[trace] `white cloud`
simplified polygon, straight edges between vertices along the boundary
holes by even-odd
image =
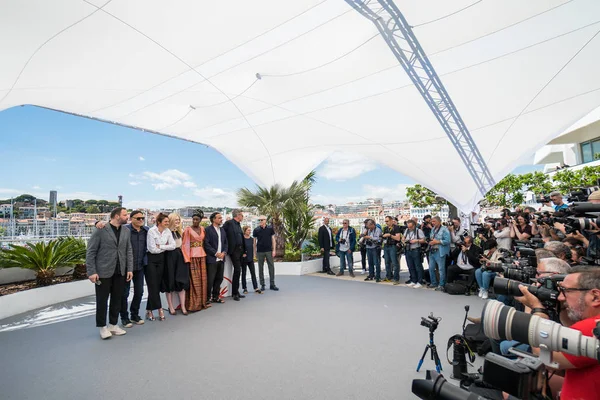
[[[234,191],[218,188],[208,186],[201,188],[193,190],[194,197],[195,195],[194,203],[199,205],[208,206],[228,206],[233,207],[237,206],[237,197]]]
[[[378,168],[377,163],[363,155],[348,153],[333,153],[318,170],[318,175],[330,180],[342,181],[360,176],[360,175]]]
[[[0,195],[19,195],[24,193],[26,193],[19,190],[15,189],[4,188],[0,188]]]
[[[136,186],[142,183],[138,181],[129,181],[129,183],[128,181],[129,185]]]
[[[188,174],[176,169],[171,169],[159,173],[147,171],[143,172],[141,178],[155,182],[151,185],[157,190],[162,190],[171,189],[180,186],[188,188],[195,188],[196,184],[192,181],[192,177]],[[129,177],[135,177],[132,173]]]
[[[145,161],[145,158],[141,156],[139,156],[139,160],[141,161]]]
[[[35,185],[37,186],[33,186],[32,189],[36,190],[40,190],[41,188],[42,187]]]
[[[117,199],[112,200],[110,199],[106,199],[106,195],[100,194],[96,194],[89,192],[83,192],[77,191],[79,192],[70,192],[64,193],[58,192],[59,200],[65,200],[70,199],[68,200],[77,199],[85,200],[94,199],[104,199],[113,201],[117,201]]]

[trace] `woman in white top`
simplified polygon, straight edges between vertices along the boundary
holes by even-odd
[[[176,311],[174,307],[172,298],[174,292],[178,294],[180,304],[183,315],[188,315],[186,308],[185,301],[186,291],[190,288],[189,265],[185,262],[181,247],[183,230],[181,226],[181,217],[176,213],[172,213],[168,215],[169,223],[169,230],[171,231],[175,244],[175,249],[166,252],[165,265],[165,271],[160,291],[166,293],[169,311],[170,315],[176,315]]]
[[[160,293],[161,284],[165,265],[165,251],[171,250],[175,249],[176,245],[171,232],[168,228],[169,223],[169,219],[166,214],[160,213],[156,218],[156,225],[149,229],[147,237],[148,263],[145,273],[145,278],[148,290],[148,297],[146,311],[146,318],[151,321],[155,320],[153,310],[158,309],[159,317],[161,321],[165,320],[161,302]]]

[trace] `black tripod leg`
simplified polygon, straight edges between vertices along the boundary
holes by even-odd
[[[418,363],[418,365],[416,371],[419,372],[421,365],[422,367],[423,362],[428,350],[429,350],[429,346],[428,344],[425,348],[424,352],[421,358]]]

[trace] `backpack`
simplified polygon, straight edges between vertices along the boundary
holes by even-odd
[[[456,281],[451,283],[447,283],[445,286],[445,290],[447,294],[454,295],[465,295],[467,292],[467,284],[461,281]]]

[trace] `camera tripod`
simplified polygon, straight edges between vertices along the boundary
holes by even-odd
[[[418,363],[416,371],[419,372],[420,369],[429,349],[431,352],[431,359],[434,360],[436,366],[436,370],[439,374],[442,370],[442,366],[437,351],[436,346],[434,342],[434,332],[430,330],[429,334],[429,338],[430,338],[429,342],[426,346],[423,354],[421,358]]]

